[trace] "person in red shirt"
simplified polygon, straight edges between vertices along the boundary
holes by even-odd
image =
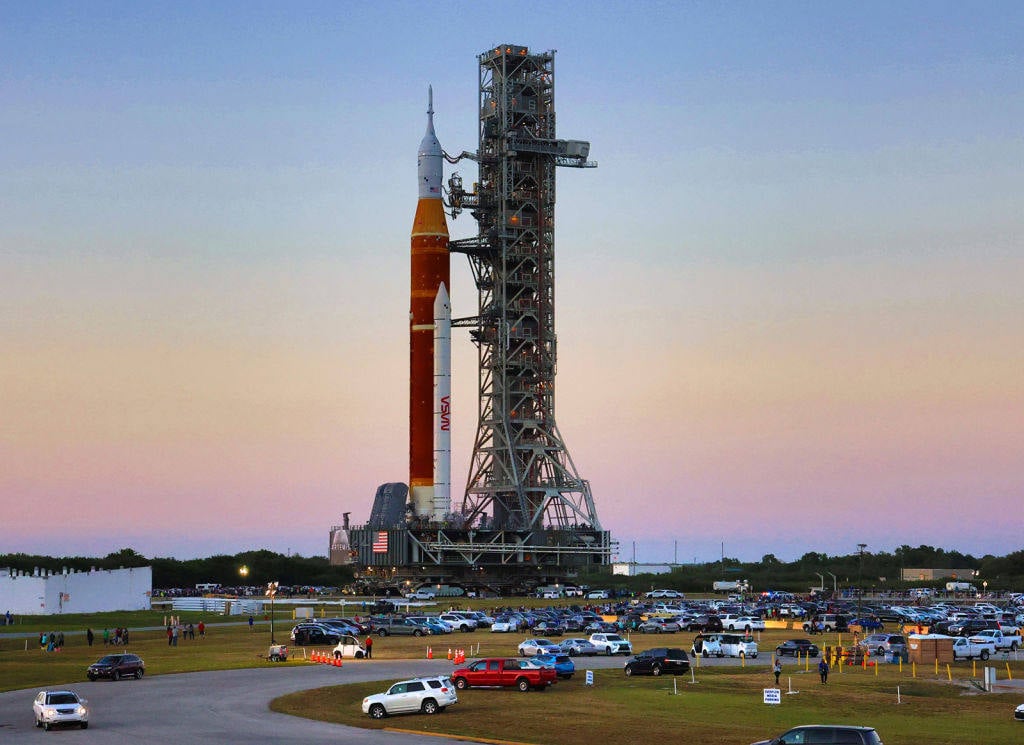
[[[368,635],[365,641],[366,654],[366,658],[368,659],[372,658],[372,651],[373,641],[372,636]]]

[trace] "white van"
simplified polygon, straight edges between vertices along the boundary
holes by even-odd
[[[694,656],[737,657],[754,658],[758,657],[758,648],[756,642],[749,638],[739,634],[715,633],[695,638],[691,651]]]

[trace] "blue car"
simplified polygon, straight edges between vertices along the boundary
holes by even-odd
[[[575,666],[573,661],[568,654],[540,654],[535,657],[535,660],[542,665],[554,668],[558,677],[567,680],[572,677],[575,671]]]

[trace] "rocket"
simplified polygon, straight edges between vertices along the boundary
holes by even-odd
[[[450,509],[450,307],[447,289],[450,285],[449,252],[449,237],[442,200],[443,152],[434,130],[431,87],[428,91],[428,126],[418,149],[418,201],[411,234],[410,358],[409,447],[409,478],[410,496],[415,516],[430,519],[441,519]],[[443,336],[439,336],[439,326],[444,326]]]

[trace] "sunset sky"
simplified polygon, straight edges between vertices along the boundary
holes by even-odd
[[[325,555],[329,529],[346,512],[364,522],[378,483],[407,480],[409,233],[416,201],[416,150],[424,130],[427,86],[433,84],[437,133],[446,151],[476,150],[477,54],[499,42],[554,50],[559,137],[590,140],[598,169],[558,171],[557,243],[558,423],[581,475],[590,480],[600,518],[629,558],[688,561],[773,554],[788,561],[808,551],[842,554],[928,544],[980,554],[1020,550],[1024,531],[1024,6],[1018,2],[794,3],[417,3],[22,3],[0,2],[0,553],[105,554],[128,546],[146,555],[184,558],[259,548]],[[464,330],[454,335],[453,492],[464,487],[476,425],[476,354]],[[464,257],[453,256],[453,315],[474,315],[477,297]],[[476,233],[470,214],[449,224],[454,238]],[[457,169],[471,185],[476,168],[466,160]]]

